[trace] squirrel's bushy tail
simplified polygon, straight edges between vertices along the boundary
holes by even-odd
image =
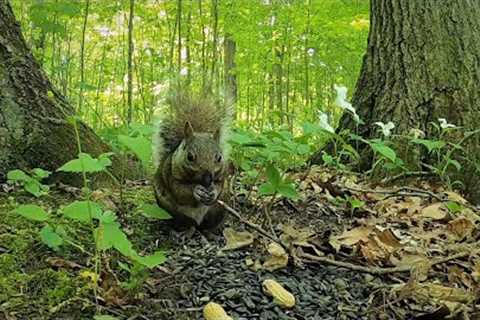
[[[222,150],[227,150],[227,140],[233,113],[231,103],[221,103],[217,100],[210,97],[187,95],[182,93],[173,95],[167,100],[167,104],[163,109],[153,139],[153,149],[154,163],[156,168],[164,155],[172,154],[184,138],[184,128],[188,120],[196,133],[209,133],[213,134],[220,129],[220,142]]]

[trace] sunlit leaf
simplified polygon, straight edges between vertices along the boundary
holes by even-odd
[[[92,201],[75,201],[62,209],[64,215],[69,218],[83,222],[90,222],[92,218],[98,218],[102,215],[102,210],[101,206],[97,203]]]
[[[161,220],[171,219],[171,215],[165,210],[156,205],[152,204],[144,204],[140,207],[142,211],[145,216]]]
[[[152,152],[151,141],[142,136],[132,137],[124,135],[119,135],[118,138],[120,143],[134,153],[144,164],[148,164],[151,160]]]
[[[44,221],[48,220],[50,215],[41,207],[36,205],[29,204],[27,205],[21,205],[15,209],[14,208],[14,212],[15,212],[26,218],[30,220],[39,221]]]
[[[51,248],[55,250],[57,250],[63,243],[63,239],[54,231],[50,225],[46,225],[41,229],[40,234],[40,236],[43,243],[44,243]]]

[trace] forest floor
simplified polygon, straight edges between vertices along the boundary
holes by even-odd
[[[37,200],[5,184],[0,190],[0,319],[91,319],[97,310],[120,319],[203,319],[202,308],[210,301],[218,302],[235,319],[480,319],[480,209],[466,202],[458,193],[444,191],[443,186],[418,178],[408,182],[409,187],[371,183],[362,176],[342,173],[319,167],[295,175],[301,196],[298,200],[260,198],[255,192],[242,192],[240,186],[229,204],[247,221],[263,226],[263,235],[232,216],[227,219],[223,235],[207,237],[197,232],[190,237],[180,237],[170,230],[167,223],[146,218],[139,209],[141,204],[154,202],[150,184],[144,181],[130,181],[122,192],[122,201],[118,189],[99,189],[94,192],[95,199],[116,212],[125,232],[141,253],[149,253],[161,248],[167,251],[167,262],[149,271],[143,269],[124,271],[125,259],[113,252],[103,256],[96,302],[94,298],[91,257],[74,246],[66,246],[56,253],[39,241],[40,224],[29,222],[11,211],[17,204],[35,202],[47,208],[56,208],[79,197],[79,189],[52,185],[50,194]],[[295,307],[283,308],[265,292],[262,284],[265,279],[274,279],[295,296]],[[80,224],[73,229],[76,239],[86,248],[94,248],[90,230]]]

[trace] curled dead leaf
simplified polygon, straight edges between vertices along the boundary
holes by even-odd
[[[232,250],[244,247],[252,244],[254,239],[254,235],[247,231],[237,231],[231,228],[226,228],[223,233],[226,240],[226,244],[224,248],[221,250]]]

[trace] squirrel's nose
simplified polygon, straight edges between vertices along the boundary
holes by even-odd
[[[213,177],[211,173],[209,172],[204,172],[201,178],[201,185],[202,185],[207,188],[211,186],[213,179]]]

